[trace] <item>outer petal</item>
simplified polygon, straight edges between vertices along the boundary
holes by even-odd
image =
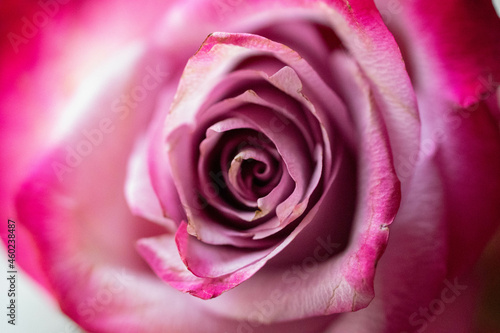
[[[486,94],[491,95],[500,83],[500,65],[498,58],[500,51],[500,19],[496,13],[491,0],[465,1],[467,0],[454,1],[450,0],[435,2],[428,0],[410,2],[392,9],[387,1],[377,0],[377,4],[382,12],[386,14],[386,20],[400,43],[406,55],[405,59],[413,80],[417,86],[439,86],[441,95],[447,100],[451,100],[462,106],[469,106]]]
[[[345,315],[333,324],[329,332],[355,331],[359,332],[416,331],[440,332],[444,331],[471,332],[471,317],[474,313],[475,281],[463,273],[477,257],[500,220],[498,203],[499,199],[500,141],[498,124],[490,114],[495,111],[495,102],[487,93],[489,84],[480,78],[482,73],[491,78],[495,77],[499,62],[489,57],[498,53],[498,34],[494,33],[497,19],[492,17],[490,4],[485,2],[435,3],[420,1],[392,10],[393,15],[386,18],[398,38],[417,93],[422,123],[422,138],[418,154],[410,155],[404,163],[415,166],[415,173],[411,178],[409,187],[403,193],[404,201],[392,228],[391,237],[388,247],[378,266],[375,291],[378,296],[367,308],[357,313]],[[458,298],[450,304],[446,304],[445,312],[428,320],[420,309],[427,309],[441,299],[443,290],[456,281],[461,287]],[[382,13],[391,13],[389,3],[380,1]]]
[[[466,1],[434,3],[430,1],[417,1],[401,8],[400,20],[394,20],[392,26],[404,47],[405,56],[418,96],[421,113],[424,120],[425,141],[422,141],[421,154],[425,155],[426,147],[434,146],[438,149],[437,157],[447,195],[446,204],[446,216],[442,219],[449,229],[450,249],[449,266],[452,276],[471,264],[477,257],[500,220],[499,206],[500,180],[498,173],[500,166],[500,140],[498,136],[498,124],[490,114],[498,115],[498,105],[494,96],[500,83],[500,63],[498,59],[500,52],[500,21],[490,1],[481,1],[472,2]],[[474,228],[470,229],[470,221],[478,221]],[[404,28],[400,25],[403,20],[410,23]],[[464,246],[469,250],[465,253],[461,250]]]
[[[441,203],[443,196],[438,172],[433,164],[426,160],[417,165],[416,181],[411,183],[412,195],[403,200],[396,219],[391,227],[391,236],[387,248],[378,265],[375,281],[375,298],[366,309],[350,314],[344,314],[333,323],[328,333],[339,333],[349,331],[362,333],[375,332],[387,332],[414,331],[420,325],[412,326],[409,321],[410,315],[421,307],[427,306],[440,289],[446,274],[445,260],[446,254],[446,243],[442,241],[446,233],[445,226],[428,221],[437,221],[442,214]]]
[[[431,328],[429,332],[439,331],[440,326],[458,332],[470,332],[471,319],[475,309],[474,297],[477,297],[474,284],[478,282],[450,266],[453,262],[449,258],[457,258],[460,254],[461,264],[469,253],[453,248],[455,234],[449,232],[449,223],[459,221],[459,217],[452,212],[459,211],[465,214],[484,214],[476,208],[485,209],[490,215],[483,217],[482,223],[493,222],[497,219],[496,207],[482,192],[490,190],[490,186],[497,186],[498,179],[490,176],[496,174],[481,165],[482,170],[488,175],[488,183],[484,182],[482,188],[477,188],[475,182],[481,182],[482,173],[469,173],[467,163],[453,164],[455,174],[463,174],[462,178],[450,182],[451,175],[443,173],[443,168],[451,164],[442,162],[441,155],[460,153],[461,162],[472,154],[477,154],[470,161],[474,164],[495,156],[491,149],[488,154],[483,150],[499,144],[499,138],[491,140],[492,124],[488,114],[484,109],[478,109],[470,119],[462,124],[460,134],[475,135],[466,137],[472,145],[477,140],[482,143],[470,150],[464,144],[443,146],[437,145],[418,162],[413,180],[410,187],[411,192],[406,197],[392,229],[392,236],[387,249],[378,266],[375,291],[378,295],[368,308],[360,312],[344,316],[333,325],[330,332],[343,332],[353,330],[358,332],[409,331]],[[460,286],[455,291],[457,298],[451,302],[447,302],[444,315],[434,316],[436,310],[430,310],[432,320],[427,319],[421,309],[429,309],[442,299],[442,295],[448,291],[450,283]],[[472,216],[468,221],[476,221],[471,231],[470,225],[460,234],[462,243],[467,242],[470,235],[477,235],[483,242],[490,234],[484,233],[484,229],[477,230],[479,223],[478,216]],[[462,202],[460,206],[448,206],[450,201],[459,199],[475,190],[482,203],[474,203],[475,197],[468,197],[468,202]],[[481,133],[472,131],[479,123],[482,129]],[[464,187],[453,190],[461,195],[450,192],[458,184]],[[449,319],[450,312],[454,313],[457,317]],[[449,132],[448,138],[457,133]],[[477,242],[471,250],[477,249]]]
[[[153,21],[136,21],[137,24],[124,27],[121,22],[130,20],[130,16],[144,15],[150,17],[161,12],[157,4],[120,4],[121,11],[115,10],[116,1],[108,1],[97,6],[87,1],[55,1],[48,14],[38,1],[15,1],[5,0],[0,6],[0,32],[3,37],[0,42],[0,148],[2,160],[10,162],[1,164],[0,181],[0,208],[3,218],[16,218],[13,200],[14,195],[41,152],[48,150],[67,125],[64,120],[74,115],[66,108],[72,97],[80,88],[81,83],[86,80],[102,60],[116,55],[118,50],[135,38],[150,30]],[[39,274],[37,262],[37,251],[31,247],[31,237],[23,231],[24,227],[20,224],[19,235],[25,241],[23,247],[18,250],[19,262],[28,273],[41,284],[48,287],[43,276]],[[47,18],[43,25],[32,30],[25,27],[34,22],[35,15],[40,19]],[[115,15],[110,17],[111,10]]]
[[[154,190],[148,170],[146,152],[147,152],[145,140],[138,139],[135,150],[130,159],[128,167],[128,171],[127,181],[125,185],[125,193],[129,207],[134,215],[140,216],[146,219],[157,223],[165,227],[171,232],[175,232],[176,226],[175,222],[166,217]],[[176,203],[175,196],[173,202]]]

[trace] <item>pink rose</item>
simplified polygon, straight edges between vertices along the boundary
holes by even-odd
[[[17,223],[19,250],[16,261],[55,297],[64,313],[90,332],[470,332],[474,313],[468,307],[477,297],[476,282],[469,272],[500,222],[500,105],[499,20],[490,2],[377,1],[378,9],[372,1],[192,1],[131,5],[110,1],[96,7],[89,3],[39,2],[9,28],[2,55],[13,65],[1,70],[6,83],[2,103],[2,116],[7,166],[2,176],[4,212]]]

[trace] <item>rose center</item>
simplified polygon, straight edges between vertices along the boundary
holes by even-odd
[[[236,155],[231,162],[228,172],[228,184],[232,191],[245,201],[250,201],[254,202],[259,198],[269,194],[272,189],[276,186],[280,178],[281,171],[279,162],[267,151],[252,148],[243,150]]]
[[[263,134],[251,129],[240,129],[238,130],[231,130],[205,138],[203,145],[206,149],[206,158],[203,162],[204,167],[200,168],[201,178],[206,180],[210,185],[201,188],[211,188],[213,193],[217,193],[217,197],[231,207],[236,207],[241,211],[255,212],[258,208],[258,200],[268,195],[280,182],[282,175],[282,165],[280,157],[273,143]],[[207,191],[205,199],[209,195]]]

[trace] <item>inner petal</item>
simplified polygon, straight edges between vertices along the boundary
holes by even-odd
[[[270,193],[280,180],[282,171],[279,163],[267,150],[252,148],[248,148],[238,153],[231,162],[227,175],[229,188],[233,190],[233,193],[241,199],[252,203],[252,206],[257,206],[257,199],[265,196]]]

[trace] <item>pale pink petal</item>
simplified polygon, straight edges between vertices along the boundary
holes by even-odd
[[[176,289],[190,294],[203,299],[209,299],[218,296],[229,289],[233,288],[248,278],[256,270],[260,268],[260,266],[253,267],[253,271],[242,270],[229,276],[218,276],[214,278],[204,278],[195,276],[188,269],[181,259],[177,250],[176,242],[173,235],[164,235],[155,237],[142,239],[138,241],[138,250],[160,278]],[[179,230],[186,229],[181,225]],[[185,237],[189,235],[184,231]]]
[[[135,152],[131,157],[129,162],[127,180],[125,187],[125,194],[127,201],[132,213],[136,215],[157,223],[165,227],[172,232],[176,230],[176,225],[174,221],[164,216],[165,215],[151,183],[151,179],[149,175],[149,171],[147,166],[146,143],[144,139],[136,142]]]
[[[160,11],[164,4],[151,4],[144,6],[131,3],[121,6],[122,10],[111,17],[107,14],[116,5],[116,1],[108,1],[98,6],[89,2],[70,2],[62,3],[54,2],[48,15],[38,2],[28,1],[14,1],[6,0],[0,5],[2,14],[0,32],[3,37],[0,42],[0,123],[1,131],[0,148],[3,160],[9,160],[9,163],[2,163],[0,178],[1,187],[0,198],[2,215],[16,218],[13,200],[14,194],[19,188],[26,175],[40,157],[41,152],[51,148],[64,126],[60,126],[60,120],[67,117],[71,111],[66,108],[74,94],[80,90],[81,83],[97,70],[105,72],[101,67],[106,65],[103,60],[111,56],[118,59],[116,50],[120,49],[123,54],[132,40],[150,29],[152,21],[138,21],[136,25],[118,28],[117,23],[130,17],[130,10],[143,15],[151,15]],[[43,285],[47,286],[45,279],[38,269],[36,249],[30,249],[32,241],[29,235],[24,232],[24,227],[19,224],[19,236],[25,240],[24,246],[19,248],[18,259],[24,270]],[[44,14],[48,17],[43,27],[29,30],[27,21],[33,23],[34,15],[43,20]]]
[[[335,4],[331,7],[325,7],[331,25],[349,54],[359,65],[363,74],[369,79],[374,101],[382,111],[381,115],[386,127],[395,159],[396,172],[398,176],[412,171],[413,165],[407,172],[406,167],[400,164],[399,159],[406,159],[418,150],[419,126],[419,117],[414,93],[399,49],[393,37],[384,25],[372,1],[361,1],[353,4]],[[406,186],[403,178],[402,187]]]

